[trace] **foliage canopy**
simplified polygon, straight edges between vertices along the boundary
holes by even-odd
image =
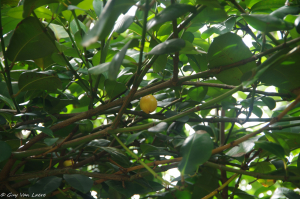
[[[299,76],[300,52],[300,0],[292,0],[96,0],[23,0],[19,1],[1,1],[1,24],[0,125],[0,194],[28,194],[32,197],[67,198],[93,198],[91,194],[98,198],[130,198],[136,194],[141,198],[169,199],[176,198],[192,199],[205,198],[250,198],[299,198],[300,174],[300,104],[300,80]],[[158,100],[155,112],[148,114],[141,110],[139,100],[150,93]],[[177,167],[181,175],[167,179],[164,172]]]

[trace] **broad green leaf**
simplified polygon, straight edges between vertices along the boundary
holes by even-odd
[[[183,15],[188,12],[193,12],[195,11],[195,7],[189,5],[181,4],[172,4],[159,13],[156,17],[152,18],[151,20],[147,22],[147,30],[151,29],[152,28],[157,25],[164,23],[168,21],[172,21],[172,20],[177,18]]]
[[[244,43],[241,38],[237,35],[232,33],[227,33],[215,38],[210,47],[207,54],[209,65],[208,65],[210,69],[234,63],[248,58],[252,56],[252,54],[248,47]],[[239,85],[241,82],[241,78],[245,73],[249,71],[253,68],[256,68],[256,63],[253,61],[240,66],[225,70],[216,75],[217,79],[221,81],[226,84],[235,85]]]
[[[300,11],[300,7],[298,6],[285,6],[281,7],[269,14],[275,16],[282,19],[287,15],[290,14],[295,15],[299,13]]]
[[[109,98],[112,98],[116,96],[126,90],[126,86],[124,84],[111,80],[107,79],[106,81],[105,79],[104,86],[105,84],[105,89]]]
[[[44,138],[44,143],[48,145],[49,146],[53,145],[55,143],[60,139],[58,138],[46,138],[45,140]]]
[[[97,16],[101,16],[100,15],[103,9],[103,2],[100,0],[93,0],[93,4],[94,10]]]
[[[15,94],[15,96],[19,94],[19,93],[23,91],[34,90],[43,90],[54,91],[58,88],[61,88],[61,82],[57,75],[54,71],[46,71],[44,72],[25,72],[20,75],[18,82],[19,90],[17,94]]]
[[[292,190],[285,187],[278,187],[275,191],[273,195],[272,194],[272,198],[283,198],[294,199],[298,199],[299,197],[299,193],[295,192]]]
[[[192,23],[218,23],[226,20],[228,17],[227,13],[224,10],[224,8],[211,7],[209,6],[205,8],[192,20]]]
[[[139,42],[135,39],[132,40],[131,40],[122,48],[123,49],[116,54],[115,54],[111,62],[102,63],[102,64],[96,66],[89,69],[88,70],[89,73],[93,75],[98,75],[103,73],[108,72],[108,78],[111,80],[116,80],[117,76],[118,76],[120,67],[124,59],[127,49],[132,45]]]
[[[231,31],[235,24],[236,18],[237,17],[231,17],[224,22],[217,24],[212,25],[209,29],[206,30],[201,34],[201,38],[206,39],[211,36],[211,35],[215,33],[218,34],[224,34]]]
[[[23,11],[23,5],[16,7],[10,9],[6,14],[7,16],[17,19],[23,19],[22,15]]]
[[[142,132],[143,131],[129,135],[125,143],[125,145],[127,145],[131,143],[136,139],[139,137],[140,134],[141,136]]]
[[[289,155],[290,153],[290,148],[288,144],[284,138],[285,137],[278,135],[280,134],[265,132],[264,133],[267,139],[271,142],[276,143],[282,146],[285,152],[285,155]]]
[[[281,7],[285,5],[286,0],[262,0],[264,1],[259,1],[251,7],[251,11],[266,10],[266,9],[277,8]]]
[[[41,58],[51,54],[57,49],[54,43],[54,38],[50,40],[49,38],[41,27],[42,26],[38,20],[32,17],[28,17],[21,21],[14,32],[9,45],[7,49],[7,56],[12,62],[16,61],[33,59]],[[47,48],[44,47],[47,46]]]
[[[34,194],[46,194],[50,193],[55,190],[59,187],[62,181],[62,178],[54,176],[48,176],[50,177],[46,177],[39,180],[33,185],[29,188],[29,192],[31,196]]]
[[[196,101],[201,102],[206,95],[208,90],[208,87],[204,86],[202,86],[200,87],[190,88],[188,92],[188,96],[193,100]]]
[[[149,144],[145,144],[143,142],[140,146],[142,152],[145,154],[149,153],[150,152],[157,151],[161,150],[159,148]]]
[[[196,177],[194,186],[190,187],[192,188],[192,198],[190,199],[197,199],[205,197],[207,195],[215,190],[220,186],[219,183],[218,177],[218,170],[214,168],[206,167],[202,168],[201,169],[201,176],[198,176]],[[218,193],[217,195],[217,199],[219,199],[221,198]]]
[[[269,162],[258,162],[253,169],[251,166],[250,171],[253,171],[259,173],[265,174],[276,170],[276,167],[272,164]],[[258,179],[257,181],[263,185],[264,187],[268,187],[274,184],[276,182],[272,179]]]
[[[5,142],[1,140],[0,141],[0,152],[1,150],[0,162],[7,160],[11,155],[11,151],[12,151],[11,147]]]
[[[37,130],[41,131],[46,134],[52,137],[54,137],[52,130],[46,127],[34,127],[33,130]]]
[[[255,145],[256,146],[273,154],[282,159],[286,158],[285,157],[285,152],[281,145],[275,143],[269,142],[256,142]]]
[[[102,147],[106,147],[110,142],[109,140],[103,139],[95,139],[90,142],[89,143],[87,146],[95,147],[97,148]]]
[[[68,38],[69,36],[65,29],[60,25],[59,25],[52,23],[50,24],[49,25],[49,26],[54,33],[57,40],[58,41],[62,38]]]
[[[99,19],[95,24],[93,28],[89,31],[87,33],[83,38],[82,45],[86,47],[95,42],[99,40],[105,39],[110,33],[112,30],[114,26],[114,24],[117,19],[122,12],[126,12],[133,4],[134,6],[134,1],[132,0],[124,0],[120,1],[116,0],[109,0],[105,5],[99,17]]]
[[[10,108],[15,110],[16,109],[14,104],[12,100],[0,94],[0,100],[6,103]]]
[[[178,166],[179,170],[181,171],[182,175],[187,174],[193,174],[199,166],[205,162],[210,158],[212,150],[213,150],[213,142],[210,137],[208,133],[204,131],[196,131],[194,134],[189,136],[184,142],[180,150],[183,156],[182,160],[181,161]]]
[[[23,18],[29,17],[33,10],[34,10],[39,7],[43,5],[54,3],[59,3],[59,0],[24,0],[23,7]]]
[[[129,164],[130,163],[128,158],[124,152],[119,149],[112,147],[99,147],[110,154],[113,160],[119,163],[119,164],[128,166]]]
[[[159,56],[153,64],[153,71],[157,73],[163,71],[165,68],[167,64],[168,59],[168,55],[163,55]]]
[[[262,74],[260,78],[259,78],[261,82],[265,83],[267,85],[273,85],[281,89],[282,91],[280,92],[293,92],[297,95],[297,89],[299,89],[300,87],[300,80],[296,74],[297,74],[299,69],[298,64],[300,60],[300,56],[299,56],[298,52],[294,51],[296,52],[294,53],[286,59],[279,62],[280,61],[278,61],[273,64],[267,69],[265,73]],[[288,53],[292,53],[292,52],[297,49],[293,49]]]
[[[117,77],[119,73],[120,67],[122,63],[125,56],[127,50],[132,44],[137,43],[138,43],[138,40],[136,39],[132,39],[123,47],[121,51],[120,51],[115,55],[110,63],[110,65],[108,71],[108,78],[111,80],[116,80]]]
[[[207,66],[208,64],[207,59],[207,55],[203,54],[199,54],[197,55],[187,55],[190,64],[194,71],[198,73],[198,72],[207,70],[208,69]]]
[[[82,192],[82,193],[86,193],[90,191],[93,185],[93,179],[92,181],[89,177],[79,174],[64,174],[63,177],[69,185],[78,190]]]
[[[241,14],[246,21],[253,27],[258,30],[264,32],[268,32],[280,30],[290,30],[295,26],[291,23],[287,22],[282,19],[275,17],[277,16],[262,14],[254,14],[250,15],[246,14]]]
[[[114,28],[115,32],[120,33],[118,34],[122,33],[127,30],[132,23],[133,23],[135,16],[128,15],[124,15],[116,24]]]
[[[244,155],[253,149],[254,146],[256,141],[260,138],[260,136],[256,136],[254,137],[249,139],[241,143],[237,146],[234,147],[227,152],[226,155],[234,157],[240,157]]]
[[[51,20],[53,16],[53,13],[48,9],[43,6],[36,8],[35,11],[34,11],[38,18],[44,18],[48,20]]]
[[[147,181],[144,179],[137,179],[130,182],[126,181],[123,182],[110,180],[105,182],[111,189],[112,187],[113,192],[119,192],[123,195],[119,197],[121,197],[125,196],[126,198],[130,198],[135,194],[146,194],[150,192],[155,192],[160,190],[164,188],[161,183],[156,182],[148,180]],[[114,198],[119,198],[117,197],[116,197]]]
[[[159,123],[155,126],[148,129],[149,132],[156,133],[160,132],[160,133],[166,130],[167,130],[167,129],[169,125],[165,122],[161,122]]]
[[[210,7],[214,7],[221,8],[221,6],[219,2],[217,1],[219,0],[196,0],[197,5],[198,4],[201,4],[206,5]]]
[[[94,75],[99,75],[103,73],[108,71],[111,64],[111,62],[108,62],[100,64],[88,69],[89,74]]]
[[[276,102],[273,98],[269,97],[264,97],[260,99],[267,105],[270,110],[273,110],[276,106]]]
[[[3,34],[6,34],[13,30],[14,30],[21,20],[22,19],[17,19],[10,17],[6,17],[1,19],[2,21]],[[7,42],[6,45],[8,44]],[[2,52],[2,49],[1,50]]]
[[[146,55],[154,55],[169,54],[174,53],[179,51],[185,47],[186,43],[183,39],[179,39],[178,38],[174,39],[171,39],[157,45]]]
[[[253,106],[253,110],[252,111],[257,117],[261,118],[263,114],[262,110],[260,110],[262,109],[257,106]]]

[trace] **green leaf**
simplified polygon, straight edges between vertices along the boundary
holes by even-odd
[[[269,173],[276,170],[276,167],[272,164],[269,162],[258,162],[253,169],[251,166],[250,171],[253,171],[254,169],[254,172],[260,173],[264,174]],[[273,185],[275,183],[274,180],[270,179],[258,179],[257,181],[263,185],[263,186],[267,187]]]
[[[255,143],[260,137],[261,136],[256,136],[254,137],[249,139],[241,143],[237,146],[234,147],[227,152],[226,155],[233,157],[240,157],[251,151],[255,145]]]
[[[76,189],[77,190],[81,191],[82,193],[86,193],[90,191],[93,185],[93,179],[92,181],[89,177],[79,174],[64,174],[63,177],[69,185]]]
[[[273,197],[276,198],[284,198],[293,199],[297,199],[299,198],[299,194],[285,187],[278,187],[275,191],[273,195],[272,194],[272,199]]]
[[[116,96],[126,90],[126,86],[124,84],[111,80],[107,79],[106,81],[105,79],[104,86],[105,84],[105,89],[109,98],[112,98]]]
[[[207,195],[217,189],[220,185],[219,186],[218,174],[218,170],[214,168],[206,167],[202,168],[201,169],[201,176],[200,176],[195,179],[195,183],[194,186],[190,187],[192,188],[192,198],[190,199],[197,199],[205,197]],[[220,197],[218,193],[215,198],[219,199],[223,197]]]
[[[244,43],[241,38],[237,35],[232,33],[226,33],[214,39],[208,51],[207,55],[210,69],[234,63],[248,58],[252,56],[252,54],[248,47]],[[236,67],[223,71],[216,75],[217,79],[221,81],[226,84],[235,85],[239,85],[241,82],[241,78],[245,73],[249,71],[253,68],[256,68],[256,65],[254,61],[252,61],[238,67]]]
[[[14,104],[12,100],[0,94],[0,100],[6,103],[10,108],[15,110],[16,109]]]
[[[262,110],[258,107],[257,106],[253,106],[253,110],[252,111],[257,117],[261,118],[263,114]]]
[[[125,143],[125,145],[127,145],[131,143],[136,139],[139,137],[140,134],[141,136],[142,132],[143,131],[129,135]]]
[[[159,123],[155,126],[148,129],[149,132],[155,133],[162,132],[166,130],[167,130],[167,129],[169,125],[165,122],[161,122]]]
[[[95,24],[93,28],[84,36],[82,41],[82,45],[86,47],[95,42],[99,40],[105,39],[111,32],[114,26],[115,21],[116,21],[120,14],[126,11],[133,5],[134,5],[134,1],[132,0],[124,0],[120,1],[116,0],[109,0],[105,5],[99,17],[99,19]]]
[[[200,87],[190,88],[188,92],[188,96],[193,100],[200,102],[203,100],[207,93],[208,89],[208,87],[204,86]]]
[[[45,140],[44,138],[44,143],[48,145],[49,146],[54,145],[52,144],[56,143],[57,140],[59,140],[59,138],[46,138]],[[39,130],[38,128],[37,130]]]
[[[115,55],[110,63],[109,69],[108,72],[108,78],[111,80],[116,80],[117,77],[119,73],[120,67],[122,63],[125,56],[126,52],[130,45],[132,45],[134,43],[138,43],[138,40],[136,39],[132,39],[123,47],[121,51],[120,51]]]
[[[90,142],[89,143],[87,146],[96,147],[96,148],[105,147],[110,143],[110,141],[105,139],[95,139]]]
[[[209,6],[205,8],[192,20],[192,23],[218,23],[226,20],[228,17],[227,13],[224,10],[224,8],[211,7]]]
[[[241,14],[246,21],[253,27],[258,30],[264,32],[268,32],[280,30],[289,30],[293,29],[294,25],[291,23],[285,21],[272,15],[260,14],[254,14],[250,15],[246,14]]]
[[[277,56],[277,58],[266,70],[261,76],[259,80],[267,85],[273,85],[283,90],[281,92],[289,93],[287,92],[294,92],[294,90],[296,95],[297,93],[297,89],[299,89],[300,87],[300,83],[299,78],[296,74],[298,73],[299,67],[298,62],[299,64],[300,58],[299,53],[293,53],[293,54],[287,57],[287,58],[283,60],[279,60],[277,59],[281,56]],[[292,53],[293,51],[297,49],[292,49],[288,54]],[[287,53],[285,50],[283,53]]]
[[[23,19],[22,15],[23,11],[23,5],[20,5],[22,6],[11,8],[6,14],[7,16],[18,19]]]
[[[100,0],[93,0],[93,4],[94,10],[97,16],[101,16],[100,15],[103,9],[103,2]]]
[[[130,163],[128,158],[124,152],[119,149],[112,147],[99,147],[110,154],[113,160],[115,160],[115,161],[120,163],[122,165],[126,164],[124,165],[128,166],[129,164]]]
[[[14,95],[18,95],[21,91],[35,90],[42,90],[55,91],[57,88],[61,88],[61,82],[57,75],[54,71],[45,71],[43,72],[25,72],[20,75],[18,82],[19,90],[17,94]]]
[[[153,71],[157,73],[163,71],[165,68],[167,64],[168,59],[168,55],[163,55],[159,56],[153,64]]]
[[[272,8],[277,8],[281,7],[285,4],[286,0],[262,0],[264,1],[260,1],[255,4],[251,7],[251,11],[264,10]]]
[[[108,62],[100,64],[88,69],[88,73],[92,75],[99,75],[108,71],[111,64],[111,62]]]
[[[214,7],[221,8],[221,6],[219,2],[217,1],[219,0],[196,0],[197,5],[198,4],[201,4],[206,5],[210,7]]]
[[[0,162],[7,160],[11,155],[11,150],[12,150],[10,146],[5,142],[1,140],[0,141],[0,152],[1,150]]]
[[[26,17],[30,16],[30,15],[34,9],[35,9],[43,5],[54,3],[59,3],[59,0],[24,0],[23,7],[23,18],[27,18]]]
[[[174,53],[179,51],[185,47],[186,43],[183,39],[179,39],[178,38],[174,39],[171,39],[157,45],[146,55],[154,55],[169,54]]]
[[[10,41],[10,43],[7,49],[7,57],[12,61],[16,61],[33,59],[41,58],[51,54],[57,49],[54,43],[54,38],[50,40],[46,34],[41,26],[40,22],[36,19],[32,17],[28,17],[21,21],[15,30],[13,35]],[[44,47],[47,46],[47,48]]]
[[[212,150],[213,150],[213,142],[210,137],[208,133],[205,131],[196,131],[194,134],[189,136],[184,142],[180,150],[183,156],[182,160],[181,161],[178,166],[179,170],[181,171],[182,175],[187,174],[193,174],[197,168],[199,166],[205,162],[210,158]]]
[[[264,97],[260,99],[267,105],[270,110],[273,110],[276,106],[276,102],[273,98],[269,97]]]
[[[228,18],[227,20],[221,23],[212,25],[211,27],[206,30],[201,34],[201,38],[204,39],[205,39],[209,38],[212,34],[216,33],[217,34],[224,34],[231,31],[235,24],[236,18],[235,16]]]
[[[145,154],[149,153],[150,152],[157,151],[161,150],[159,148],[149,144],[145,144],[143,142],[140,146],[142,152]]]
[[[48,176],[50,177],[46,177],[39,180],[32,186],[29,189],[29,194],[32,196],[34,196],[34,194],[47,194],[55,190],[60,186],[62,179],[62,178],[54,176]]]
[[[137,179],[130,182],[126,181],[123,182],[110,180],[105,182],[111,189],[112,187],[113,192],[119,192],[127,198],[131,198],[134,194],[146,194],[150,192],[155,192],[160,190],[164,188],[160,183],[143,179]]]
[[[275,143],[269,142],[256,142],[255,145],[256,146],[273,154],[282,159],[286,158],[285,157],[285,152],[281,145]]]
[[[54,137],[52,130],[46,127],[34,127],[33,130],[37,130],[41,131],[46,134],[52,137]]]
[[[116,54],[115,54],[111,62],[102,63],[102,64],[96,66],[89,69],[88,70],[89,73],[93,75],[98,75],[104,73],[108,71],[108,78],[111,80],[116,80],[117,76],[118,76],[120,67],[124,59],[127,49],[133,44],[138,43],[138,40],[134,39],[132,39],[122,48],[123,49]]]
[[[122,33],[127,30],[132,23],[133,23],[135,16],[128,15],[124,15],[116,24],[114,28],[115,32],[120,33],[118,34]]]
[[[69,36],[65,29],[60,25],[54,24],[55,23],[50,23],[49,26],[54,33],[57,40],[58,41],[62,38],[68,38]]]
[[[147,30],[148,30],[160,24],[164,23],[168,21],[171,21],[183,15],[188,12],[193,12],[195,11],[195,7],[189,5],[181,4],[172,4],[159,13],[156,17],[152,18],[151,20],[147,22]]]
[[[298,6],[285,6],[281,7],[269,14],[275,16],[282,19],[287,15],[290,14],[295,15],[299,13],[300,11],[300,7]]]

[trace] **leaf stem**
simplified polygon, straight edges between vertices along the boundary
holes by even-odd
[[[203,199],[208,199],[212,197],[222,190],[226,187],[227,187],[229,183],[235,179],[239,174],[235,174],[230,178],[221,186],[209,194],[202,198]]]

